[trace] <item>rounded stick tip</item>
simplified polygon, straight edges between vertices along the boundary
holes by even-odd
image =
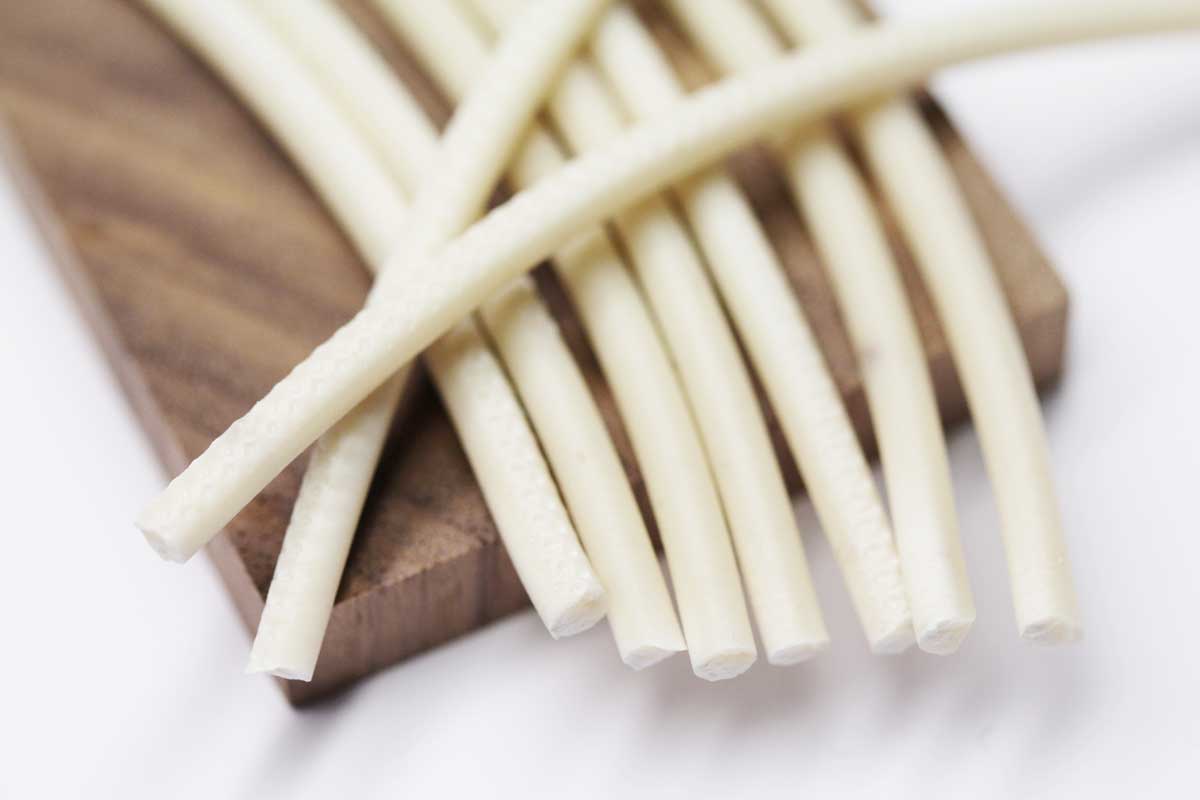
[[[870,646],[871,652],[878,655],[893,655],[902,653],[911,647],[917,640],[910,620],[906,619],[871,641]]]
[[[1064,616],[1049,616],[1037,619],[1023,625],[1020,630],[1020,634],[1023,639],[1037,644],[1048,645],[1066,644],[1078,641],[1083,637],[1082,627],[1077,619]]]
[[[736,648],[717,652],[702,661],[693,660],[693,670],[695,675],[705,680],[714,682],[733,678],[743,673],[755,662],[757,655],[753,648]]]
[[[928,625],[916,635],[917,646],[924,652],[937,655],[949,655],[956,652],[974,624],[975,620],[974,616],[968,617],[950,617],[938,620]]]
[[[767,656],[768,663],[775,666],[789,666],[799,664],[827,651],[831,642],[827,638],[805,642],[800,642],[768,651]]]
[[[591,628],[605,616],[607,609],[607,595],[598,583],[594,583],[574,601],[570,603],[545,623],[551,636],[556,639],[572,636],[583,632]]]
[[[684,650],[683,646],[645,644],[622,653],[622,661],[633,670],[638,671],[648,668]]]
[[[311,665],[306,667],[288,666],[271,659],[267,659],[252,652],[245,670],[245,674],[257,674],[266,673],[276,677],[288,680],[293,680],[310,682],[315,668]]]
[[[186,563],[195,552],[180,546],[177,542],[173,541],[160,529],[152,524],[139,520],[136,525],[149,545],[162,559],[176,563]]]

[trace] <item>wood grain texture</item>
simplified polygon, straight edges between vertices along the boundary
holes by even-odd
[[[125,0],[0,0],[0,106],[3,149],[77,299],[169,472],[176,473],[361,305],[368,276],[317,200],[273,143],[216,78],[151,18]],[[299,704],[520,608],[527,603],[448,421],[427,384],[421,382],[393,431],[356,537],[313,683],[285,683],[288,698]],[[1066,292],[1032,239],[939,111],[927,109],[987,237],[1039,384],[1053,382],[1061,368],[1066,321]],[[758,156],[739,158],[738,169],[782,256],[862,435],[870,442],[866,408],[852,354],[829,287],[780,181]],[[302,471],[302,457],[240,514],[208,549],[248,626],[256,625]],[[947,425],[964,419],[965,406],[940,328],[906,256],[905,273]],[[611,400],[572,313],[551,278],[538,276],[590,378],[645,507],[645,497]],[[429,108],[444,117],[435,95],[401,50],[359,6],[347,3]]]

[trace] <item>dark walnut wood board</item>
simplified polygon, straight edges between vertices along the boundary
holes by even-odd
[[[369,280],[350,247],[284,156],[219,80],[149,16],[126,0],[1,0],[0,5],[0,106],[5,154],[61,265],[63,273],[168,470],[173,475],[361,305]],[[284,685],[289,700],[299,704],[523,607],[527,603],[448,421],[427,383],[421,383],[392,435],[352,550],[314,681]],[[1066,322],[1067,294],[1027,231],[938,109],[925,105],[984,231],[1040,386],[1054,381],[1061,368]],[[854,359],[823,273],[782,185],[759,158],[742,162],[743,176],[785,262],[864,440],[871,446],[865,405]],[[248,627],[256,626],[303,466],[302,457],[264,491],[208,548]],[[947,425],[964,419],[965,403],[930,303],[902,252],[905,273]],[[631,477],[646,502],[609,396],[575,322],[554,286],[543,280],[621,445]],[[444,119],[444,109],[407,56],[362,7],[347,4],[423,100]],[[785,464],[798,490],[794,466]]]

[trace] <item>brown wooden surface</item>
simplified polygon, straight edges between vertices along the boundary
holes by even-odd
[[[177,471],[361,305],[369,281],[351,249],[284,157],[220,83],[155,21],[125,0],[0,0],[0,143],[63,268],[63,272],[170,473]],[[288,698],[300,703],[519,608],[526,603],[450,425],[427,385],[422,384],[389,443],[354,545],[313,683],[287,683]],[[1050,383],[1061,370],[1067,295],[1037,247],[940,113],[930,113],[987,236],[1040,385]],[[869,436],[861,386],[830,290],[782,186],[761,160],[749,158],[741,170],[787,266],[861,432]],[[256,625],[302,468],[301,458],[235,519],[209,549],[248,626]],[[904,270],[948,425],[964,418],[964,402],[931,307],[905,258]],[[357,8],[353,9],[432,109],[437,101],[400,50]],[[564,302],[555,302],[612,424],[613,406]],[[618,435],[636,483],[636,473],[623,437]]]

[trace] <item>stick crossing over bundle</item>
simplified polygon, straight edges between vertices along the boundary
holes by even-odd
[[[885,92],[905,88],[937,68],[958,61],[1022,47],[1200,25],[1200,5],[1175,0],[1150,0],[1136,4],[1103,2],[1010,5],[998,10],[975,11],[919,25],[901,23],[879,26],[829,46],[815,46],[803,54],[702,91],[678,105],[671,117],[641,124],[598,152],[580,157],[556,174],[508,201],[436,253],[416,255],[410,263],[386,269],[367,307],[306,359],[201,455],[149,506],[138,522],[165,555],[182,558],[207,541],[284,466],[408,361],[504,285],[587,226],[601,221],[751,140]]]

